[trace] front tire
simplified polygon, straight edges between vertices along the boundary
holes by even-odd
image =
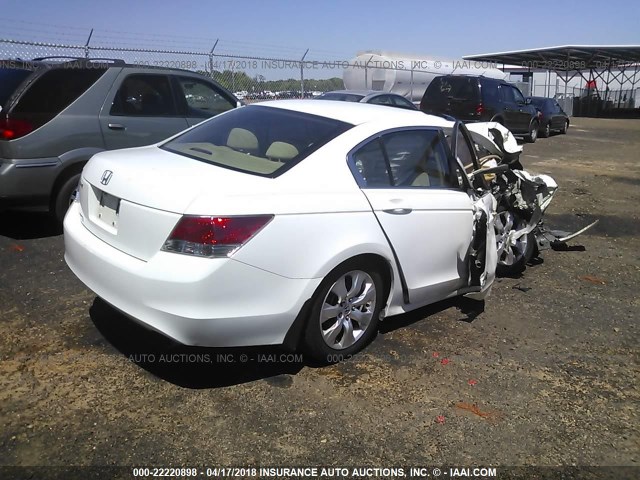
[[[531,122],[529,132],[525,139],[528,143],[535,143],[535,142],[537,138],[539,125],[538,120]]]
[[[350,261],[336,268],[326,277],[318,288],[314,297],[303,340],[303,350],[312,359],[322,364],[331,364],[349,358],[370,343],[377,333],[379,319],[385,296],[385,284],[382,276],[376,268],[362,261]]]
[[[498,251],[498,261],[496,271],[497,276],[513,276],[518,274],[525,270],[527,263],[532,259],[536,249],[536,239],[533,232],[523,235],[516,239],[513,237],[513,233],[524,226],[524,221],[520,219],[510,211],[506,210],[497,214],[494,225],[495,225],[496,238]]]
[[[80,179],[80,173],[77,173],[66,180],[58,190],[55,197],[52,202],[52,206],[51,210],[54,217],[58,223],[62,224],[67,211],[75,197]]]

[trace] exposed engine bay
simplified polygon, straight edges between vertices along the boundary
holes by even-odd
[[[574,233],[547,230],[544,225],[543,216],[559,186],[553,178],[547,175],[530,173],[523,169],[520,159],[523,148],[508,129],[496,122],[466,124],[476,149],[479,164],[464,166],[476,189],[491,191],[497,201],[495,226],[498,258],[497,274],[510,275],[518,273],[524,269],[526,265],[539,251],[547,248],[566,249],[566,242],[594,226],[597,221]],[[498,172],[482,174],[483,170],[493,169],[502,165],[507,167]]]

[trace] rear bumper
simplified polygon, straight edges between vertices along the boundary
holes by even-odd
[[[282,344],[287,333],[304,304],[313,294],[322,279],[289,279],[231,259],[208,259],[164,252],[159,252],[146,262],[130,256],[112,247],[89,232],[81,222],[79,203],[71,205],[64,222],[65,260],[76,276],[100,297],[133,319],[185,345],[216,347],[228,347]]]

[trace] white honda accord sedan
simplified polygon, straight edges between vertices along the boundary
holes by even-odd
[[[419,112],[364,104],[327,101],[293,100],[267,102],[235,109],[204,122],[158,145],[99,153],[83,168],[77,199],[70,208],[64,222],[66,262],[79,279],[104,300],[133,319],[184,344],[217,347],[283,344],[301,349],[315,359],[324,362],[360,351],[375,336],[379,321],[458,294],[484,299],[493,283],[496,264],[493,196],[474,190],[462,166],[475,156],[473,146],[464,125]]]

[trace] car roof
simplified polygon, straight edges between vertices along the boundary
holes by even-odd
[[[366,96],[372,93],[374,93],[377,91],[369,90],[348,90],[344,89],[346,90],[334,90],[322,93],[325,94],[352,94]]]
[[[325,94],[342,94],[361,95],[364,97],[369,97],[379,95],[389,95],[398,96],[402,97],[403,96],[393,92],[374,90],[369,90],[364,89],[360,90],[335,90],[322,93]]]
[[[312,99],[306,100],[278,100],[255,103],[250,106],[280,108],[319,116],[349,123],[355,125],[359,125],[372,122],[391,122],[396,121],[402,125],[411,124],[419,126],[452,127],[454,123],[441,117],[426,114],[418,110],[391,108],[387,106],[362,103],[328,100],[320,102]]]

